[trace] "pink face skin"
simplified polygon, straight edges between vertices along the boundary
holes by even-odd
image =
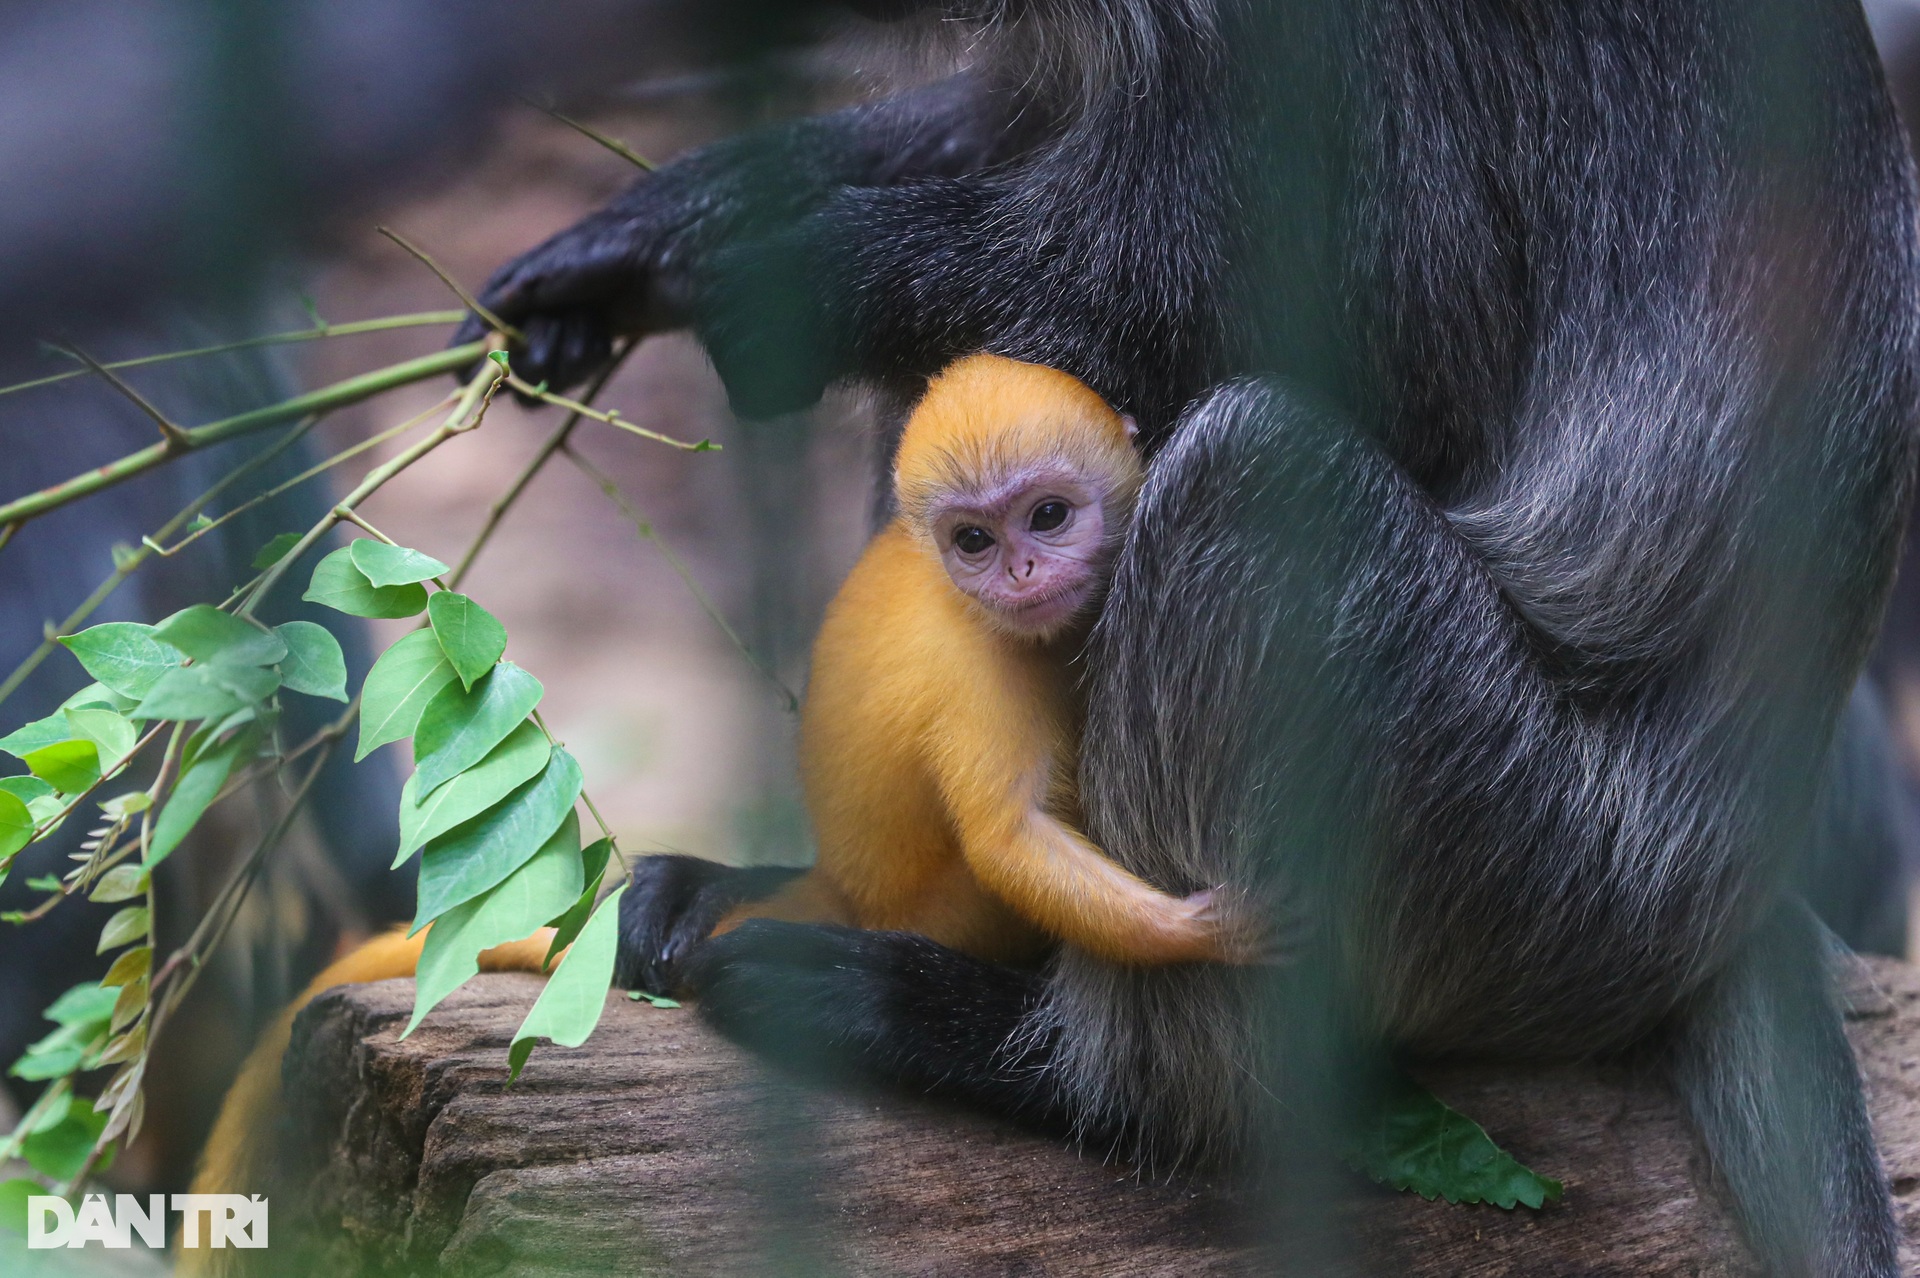
[[[957,494],[930,514],[930,528],[953,584],[984,607],[1007,630],[1032,639],[1047,639],[1067,626],[1093,602],[1101,587],[1109,552],[1104,488],[1066,467],[1045,467],[1020,473],[990,491]]]

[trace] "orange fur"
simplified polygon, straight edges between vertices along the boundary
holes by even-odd
[[[1082,383],[1064,373],[989,355],[963,360],[936,379],[905,427],[895,468],[901,514],[874,538],[829,609],[815,647],[802,729],[802,776],[819,849],[815,868],[775,897],[734,910],[721,929],[755,916],[915,931],[956,949],[996,960],[1031,959],[1058,937],[1119,963],[1152,964],[1235,958],[1210,908],[1160,892],[1113,862],[1079,832],[1075,785],[1079,715],[1068,668],[1074,636],[1041,643],[1009,634],[949,579],[923,514],[943,493],[978,491],[1043,461],[1066,461],[1107,488],[1113,527],[1123,526],[1142,473],[1122,419]]]

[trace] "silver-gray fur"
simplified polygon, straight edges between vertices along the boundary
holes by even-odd
[[[1813,924],[1791,888],[1831,829],[1815,805],[1852,791],[1824,775],[1863,753],[1834,736],[1884,602],[1913,469],[1917,339],[1914,183],[1857,4],[1849,0],[1006,0],[945,7],[977,61],[946,84],[698,152],[500,272],[484,300],[529,333],[529,375],[569,380],[605,352],[607,329],[692,324],[744,413],[792,409],[838,378],[870,379],[898,396],[957,355],[980,348],[1067,369],[1138,418],[1154,459],[1088,662],[1083,792],[1092,834],[1117,858],[1171,891],[1224,882],[1308,924],[1294,965],[1269,971],[1121,970],[1067,951],[1043,974],[993,967],[902,935],[757,922],[702,943],[716,874],[668,857],[625,900],[626,970],[685,975],[714,1023],[776,1055],[930,1088],[1062,1127],[1153,1166],[1273,1158],[1276,1138],[1336,1129],[1371,1045],[1427,1055],[1580,1056],[1635,1050],[1666,1060],[1776,1274],[1892,1275],[1893,1221]]]

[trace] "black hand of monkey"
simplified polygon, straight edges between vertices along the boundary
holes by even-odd
[[[615,971],[615,985],[665,995],[683,990],[684,966],[690,954],[728,911],[741,904],[766,897],[805,870],[798,867],[732,867],[694,857],[663,855],[639,858],[620,906],[619,945]]]
[[[510,344],[514,371],[525,380],[563,390],[587,378],[608,361],[614,336],[665,331],[687,323],[675,255],[667,250],[678,224],[671,199],[642,200],[643,186],[621,202],[560,233],[497,270],[479,295],[479,302],[503,322],[519,330],[523,339]],[[490,331],[486,320],[471,314],[454,334],[453,345],[479,340]]]

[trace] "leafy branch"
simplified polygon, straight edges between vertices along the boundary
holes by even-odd
[[[464,320],[466,312],[458,310],[447,310],[395,316],[336,324],[317,321],[312,328],[262,336],[196,348],[104,363],[101,367],[116,371],[215,355],[315,340],[378,333],[408,328],[454,324]],[[0,397],[56,384],[88,375],[92,370],[85,367],[0,387]]]
[[[476,969],[479,950],[553,926],[549,963],[561,960],[509,1054],[516,1074],[538,1037],[575,1045],[591,1032],[610,982],[618,893],[600,897],[618,848],[571,758],[538,717],[539,682],[502,658],[506,632],[481,606],[453,590],[513,504],[584,418],[611,419],[582,401],[562,401],[569,415],[494,505],[454,573],[436,559],[396,544],[357,512],[365,500],[444,443],[479,426],[510,370],[499,352],[455,395],[440,426],[372,471],[304,534],[278,537],[254,561],[262,571],[219,606],[196,605],[154,626],[118,622],[70,632],[150,555],[178,553],[235,512],[207,521],[204,508],[302,436],[326,407],[410,381],[483,353],[478,345],[387,369],[248,415],[252,430],[304,407],[304,419],[116,561],[116,571],[0,689],[9,692],[56,643],[69,649],[96,680],[51,715],[0,740],[29,767],[28,776],[0,777],[0,880],[21,848],[48,835],[163,734],[167,743],[150,786],[99,802],[102,818],[74,858],[80,862],[22,922],[81,892],[103,902],[136,899],[107,921],[100,951],[122,950],[101,985],[77,987],[47,1011],[58,1028],[31,1047],[12,1072],[52,1084],[0,1148],[0,1157],[25,1152],[37,1170],[66,1193],[138,1131],[144,1115],[143,1077],[152,1043],[196,982],[341,739],[359,723],[358,758],[380,745],[412,736],[417,766],[402,798],[400,860],[422,853],[420,929],[432,924],[421,963],[415,1022]],[[185,941],[155,970],[152,873],[212,806],[309,756],[297,786]],[[326,629],[305,621],[267,628],[252,617],[296,561],[344,522],[373,534],[335,550],[316,565],[305,598],[359,617],[426,616],[425,624],[384,653],[350,702],[340,647]],[[349,701],[339,718],[291,750],[278,746],[279,697],[286,691]],[[240,504],[246,509],[420,423],[423,413]],[[118,1066],[102,1095],[91,1105],[72,1092],[76,1072]],[[202,447],[232,420],[167,436],[160,447]],[[574,803],[584,803],[604,837],[582,849]],[[87,494],[70,480],[44,510]],[[162,543],[190,521],[194,531],[170,548]],[[585,395],[589,402],[614,370],[610,367]]]
[[[404,385],[457,371],[486,355],[486,342],[472,342],[343,380],[323,389],[197,427],[181,429],[178,435],[30,495],[0,505],[0,528],[14,527],[150,470],[184,453],[199,450],[281,424],[354,404]]]

